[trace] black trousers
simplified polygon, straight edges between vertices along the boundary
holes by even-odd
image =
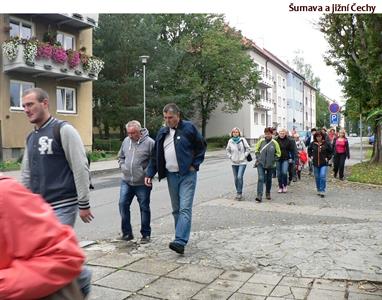
[[[333,161],[334,163],[333,171],[335,176],[339,173],[339,178],[343,178],[344,176],[344,169],[346,157],[346,153],[337,154],[339,153],[335,154]]]

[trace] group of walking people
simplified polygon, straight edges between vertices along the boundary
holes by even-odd
[[[265,199],[271,200],[272,179],[277,177],[278,183],[278,193],[287,193],[289,184],[301,178],[301,171],[305,166],[309,166],[309,173],[314,174],[317,194],[324,199],[326,191],[326,182],[328,167],[333,164],[333,176],[344,181],[344,172],[345,160],[350,158],[349,144],[346,135],[345,130],[341,129],[337,134],[333,128],[328,134],[325,127],[320,130],[312,129],[311,134],[304,140],[300,139],[299,134],[295,132],[290,134],[286,129],[280,129],[277,133],[274,128],[266,127],[264,130],[264,135],[259,139],[255,145],[255,157],[254,166],[257,170],[258,175],[256,201],[262,203],[263,197],[264,183],[265,185]],[[243,199],[244,174],[251,157],[251,148],[238,127],[234,127],[231,131],[229,140],[227,144],[226,151],[228,157],[231,161],[236,191],[235,199],[239,200]]]

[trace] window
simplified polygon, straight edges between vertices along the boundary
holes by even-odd
[[[254,123],[255,125],[259,125],[259,121],[258,114],[257,112],[254,112]]]
[[[272,90],[271,89],[267,89],[267,100],[268,102],[272,102]]]
[[[266,97],[265,99],[265,90],[264,89],[260,89],[260,99],[264,101],[265,101]]]
[[[25,90],[29,89],[34,87],[34,83],[21,81],[11,80],[10,83],[10,106],[12,110],[23,110],[22,103],[22,95]]]
[[[284,90],[286,87],[286,82],[285,78],[282,78],[282,84]]]
[[[10,37],[19,37],[25,39],[29,39],[31,38],[33,33],[32,30],[32,23],[19,19],[15,18],[11,18],[10,21]]]
[[[265,125],[265,115],[263,112],[261,115],[261,125]]]
[[[272,80],[272,70],[268,69],[267,70],[267,77],[271,82]]]
[[[57,40],[62,46],[65,50],[66,50],[70,49],[75,50],[75,37],[72,35],[66,33],[60,32],[58,32],[57,35]]]
[[[57,112],[64,113],[76,113],[76,90],[72,88],[62,87],[57,87],[56,93],[57,103]]]

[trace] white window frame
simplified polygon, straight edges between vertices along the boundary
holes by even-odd
[[[74,35],[59,31],[57,31],[57,37],[60,34],[64,35],[63,36],[63,43],[65,43],[65,37],[69,37],[73,38],[73,49],[71,50],[76,50],[76,37]],[[66,50],[67,50],[71,48],[66,48],[65,44],[60,45]],[[57,38],[56,40],[58,41]]]
[[[23,90],[22,85],[24,84],[28,84],[32,85],[32,88],[36,87],[34,82],[30,82],[18,80],[10,80],[9,87],[9,101],[12,99],[10,99],[11,95],[11,91],[10,87],[12,83],[16,83],[20,84],[19,92],[20,102],[20,106],[11,106],[11,102],[9,102],[10,105],[10,110],[15,111],[23,111],[24,109],[22,105],[22,100]]]
[[[74,88],[61,86],[57,86],[56,89],[56,109],[57,113],[66,114],[75,114],[77,113],[76,96],[76,89]],[[65,108],[63,110],[59,110],[58,107],[57,90],[59,89],[63,89],[65,90],[65,94],[64,105],[66,106],[66,92],[68,90],[73,91],[73,110],[67,110],[65,106]]]
[[[9,25],[10,27],[10,22],[12,21],[16,23],[17,21],[19,24],[19,31],[18,36],[19,38],[23,38],[25,37],[21,37],[21,33],[22,25],[25,24],[31,26],[31,38],[35,35],[34,32],[35,32],[34,23],[29,21],[24,20],[16,17],[10,16],[9,19]]]
[[[259,113],[258,112],[254,112],[254,123],[255,125],[259,125]]]
[[[261,125],[265,126],[266,124],[266,117],[265,113],[261,113]]]

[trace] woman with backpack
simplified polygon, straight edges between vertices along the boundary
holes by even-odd
[[[245,138],[241,137],[241,132],[239,128],[235,127],[231,130],[230,137],[226,148],[227,156],[231,160],[235,186],[236,190],[236,195],[235,200],[242,200],[243,183],[243,179],[245,170],[247,165],[247,159],[250,154],[250,148],[248,143]]]

